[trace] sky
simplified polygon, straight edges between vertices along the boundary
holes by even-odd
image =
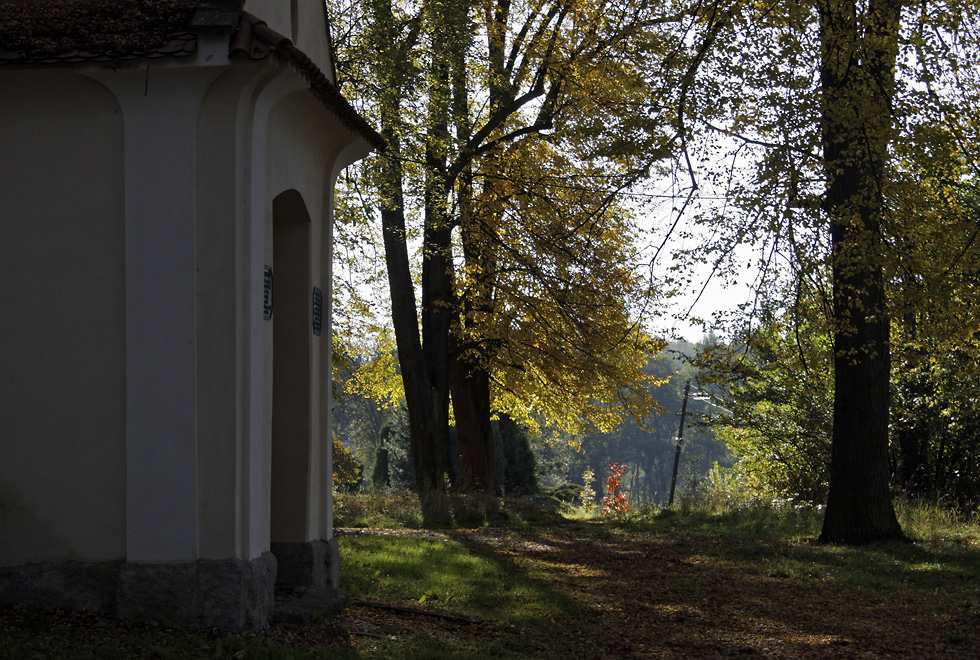
[[[719,276],[712,277],[710,265],[699,265],[689,274],[691,283],[663,301],[647,324],[648,330],[654,335],[668,338],[681,337],[694,343],[704,336],[705,330],[701,324],[691,322],[692,317],[710,321],[716,313],[734,312],[741,304],[752,301],[755,270],[747,266],[731,281],[726,282]],[[667,276],[671,268],[677,266],[672,255],[679,250],[692,247],[705,240],[706,232],[694,223],[695,213],[721,200],[707,192],[687,207],[683,207],[684,198],[675,181],[663,180],[647,186],[648,199],[642,214],[638,214],[640,227],[644,233],[638,242],[646,263],[652,263],[652,273],[655,280]],[[747,264],[751,262],[750,248],[736,248],[737,259]]]

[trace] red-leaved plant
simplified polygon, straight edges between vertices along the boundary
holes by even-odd
[[[611,472],[606,481],[606,487],[607,495],[603,498],[602,514],[607,515],[611,513],[626,513],[630,511],[631,507],[628,497],[628,492],[619,492],[622,478],[627,468],[625,464],[610,463],[610,468]]]

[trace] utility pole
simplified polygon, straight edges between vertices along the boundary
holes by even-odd
[[[668,506],[673,505],[680,455],[682,451],[683,443],[683,436],[688,399],[690,388],[690,379],[686,381],[678,435],[673,470]]]

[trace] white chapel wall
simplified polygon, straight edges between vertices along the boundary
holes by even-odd
[[[0,77],[0,141],[5,155],[0,163],[0,199],[5,200],[0,228],[3,334],[0,350],[0,405],[3,437],[0,459],[0,564],[59,559],[111,560],[125,555],[124,394],[125,378],[122,116],[113,95],[96,82],[66,72],[32,71],[3,71]]]

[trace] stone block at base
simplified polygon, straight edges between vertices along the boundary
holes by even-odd
[[[277,561],[276,591],[304,589],[339,588],[339,548],[336,539],[302,542],[272,542],[271,551]]]
[[[46,562],[0,568],[0,604],[18,604],[48,609],[69,609],[89,611],[126,619],[153,620],[171,626],[185,628],[214,628],[230,632],[265,629],[273,617],[276,559],[270,552],[254,559],[202,560],[184,563],[72,562]]]
[[[154,620],[172,626],[186,628],[215,628],[226,631],[261,630],[268,625],[273,611],[276,559],[269,552],[251,561],[238,559],[218,560],[202,560],[190,563],[145,564],[123,563],[120,573],[117,614],[120,618]]]
[[[77,610],[109,615],[114,615],[120,566],[123,562],[94,562],[65,561],[61,562],[42,562],[0,567],[0,605],[25,605],[45,609],[60,609]]]

